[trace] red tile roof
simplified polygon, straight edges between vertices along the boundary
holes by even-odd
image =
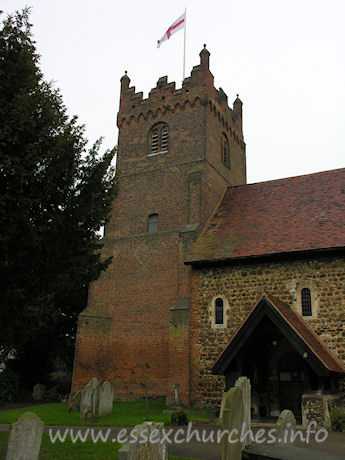
[[[203,231],[186,256],[186,263],[201,261],[215,261],[238,258],[304,251],[345,247],[345,168],[319,173],[253,184],[228,187],[222,201]]]
[[[310,327],[300,315],[287,304],[265,292],[260,299],[255,305],[234,335],[227,346],[221,353],[213,367],[213,372],[217,374],[222,374],[226,369],[229,364],[227,357],[232,349],[237,347],[238,342],[243,346],[243,340],[249,337],[245,332],[241,332],[245,330],[247,324],[251,321],[258,309],[266,308],[268,305],[276,311],[285,322],[282,324],[287,324],[290,330],[294,332],[304,344],[307,348],[326,369],[331,372],[345,374],[345,366],[336,355],[334,355],[320,338]],[[310,356],[305,360],[309,361]]]
[[[345,373],[345,365],[329,350],[325,344],[300,315],[287,304],[267,293],[263,294],[270,302],[290,326],[324,365],[329,370],[335,372]]]

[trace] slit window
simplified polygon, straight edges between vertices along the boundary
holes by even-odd
[[[148,229],[149,233],[154,233],[158,232],[158,214],[151,214],[148,219]]]
[[[218,325],[223,325],[224,323],[224,308],[223,299],[219,298],[217,298],[215,302],[215,324]]]
[[[229,168],[230,168],[230,152],[229,143],[227,138],[225,134],[222,134],[221,143],[221,159],[223,164]]]
[[[303,288],[301,292],[302,315],[303,316],[312,316],[312,312],[311,295],[310,290],[307,288]]]

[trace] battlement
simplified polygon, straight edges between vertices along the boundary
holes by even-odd
[[[209,69],[209,58],[210,54],[204,45],[203,49],[200,53],[200,64],[193,67],[191,75],[183,80],[182,88],[176,89],[175,82],[168,82],[168,76],[159,77],[155,87],[149,92],[148,98],[143,99],[143,92],[135,92],[135,87],[130,87],[130,80],[126,72],[121,79],[121,88],[120,107],[117,119],[117,124],[120,129],[124,123],[139,122],[142,117],[146,121],[149,117],[156,118],[159,113],[164,114],[169,111],[174,112],[179,109],[184,109],[188,107],[193,107],[199,103],[205,106],[209,105],[209,109],[219,120],[223,124],[224,130],[228,131],[231,135],[235,132],[239,142],[242,143],[244,148],[242,128],[242,102],[237,98],[231,109],[228,104],[228,97],[225,93],[222,88],[216,89],[214,86],[214,78]]]

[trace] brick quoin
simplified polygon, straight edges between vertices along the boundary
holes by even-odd
[[[114,203],[112,217],[105,229],[103,255],[113,257],[111,264],[98,280],[90,285],[87,308],[79,316],[72,387],[72,394],[79,390],[93,377],[111,381],[114,385],[115,397],[119,399],[141,398],[144,393],[143,380],[148,381],[148,392],[151,397],[162,397],[173,403],[174,393],[173,383],[178,379],[181,401],[189,406],[191,396],[190,341],[191,269],[183,263],[185,254],[204,226],[229,185],[246,184],[246,162],[242,128],[242,102],[237,98],[230,109],[224,90],[214,88],[214,79],[209,69],[209,53],[205,46],[200,55],[200,64],[194,67],[189,78],[185,79],[180,89],[175,89],[175,83],[168,83],[167,77],[161,77],[146,99],[130,85],[130,80],[126,73],[121,79],[121,95],[117,123],[119,130],[117,168],[119,172],[119,193]],[[168,152],[151,155],[151,131],[159,123],[168,127]],[[230,168],[221,161],[221,137],[226,136],[230,149]],[[152,213],[159,216],[158,233],[148,233],[148,218]]]

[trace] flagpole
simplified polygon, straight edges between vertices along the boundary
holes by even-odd
[[[185,63],[186,47],[186,9],[185,7],[185,12],[184,35],[184,46],[183,63],[183,82],[185,78]]]

